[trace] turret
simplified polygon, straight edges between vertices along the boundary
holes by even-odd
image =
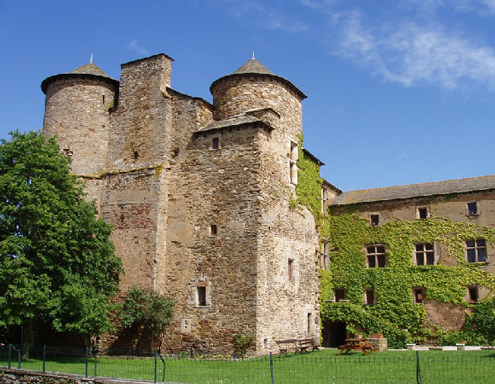
[[[114,106],[119,82],[111,78],[96,65],[89,63],[70,72],[56,75],[46,78],[41,84],[41,89],[46,94],[43,134],[49,137],[56,135],[61,149],[67,154],[72,156],[72,172],[78,175],[95,175],[104,168],[106,164],[110,123],[109,118],[109,110]]]
[[[289,81],[282,77],[275,75],[270,71],[254,57],[236,71],[229,75],[219,78],[211,85],[210,90],[213,96],[213,102],[215,110],[214,118],[217,120],[222,120],[243,114],[250,111],[271,108],[279,114],[282,114],[286,103],[293,104],[299,104],[298,110],[300,113],[300,103],[306,96],[295,86]]]

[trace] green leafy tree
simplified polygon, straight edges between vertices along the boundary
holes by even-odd
[[[61,154],[55,139],[48,139],[36,132],[22,134],[16,131],[11,134],[11,141],[2,140],[0,144],[0,328],[8,329],[14,326],[23,326],[23,336],[29,335],[29,326],[37,320],[50,325],[57,331],[67,331],[90,336],[108,332],[111,328],[109,316],[113,309],[108,298],[117,292],[122,261],[113,255],[114,247],[110,241],[111,227],[98,218],[94,204],[84,200],[83,186],[70,172],[70,158]]]
[[[154,336],[158,336],[163,334],[165,328],[169,325],[172,318],[174,302],[165,296],[152,291],[148,294],[145,290],[136,287],[132,287],[128,292],[120,312],[121,321],[124,328],[130,328],[134,326],[144,326],[147,330],[151,331]]]

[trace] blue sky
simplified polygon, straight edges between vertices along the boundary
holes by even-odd
[[[257,59],[273,72],[290,80],[309,97],[303,102],[304,146],[326,164],[322,169],[322,177],[343,190],[349,190],[478,176],[494,173],[495,113],[495,0],[164,0],[116,1],[62,0],[50,1],[0,0],[0,138],[7,138],[10,130],[30,131],[42,128],[44,96],[39,87],[42,80],[50,75],[67,72],[89,62],[92,52],[95,64],[117,80],[120,75],[120,64],[158,53],[165,53],[174,58],[172,87],[180,92],[212,101],[208,86],[217,78],[233,72],[255,54]]]

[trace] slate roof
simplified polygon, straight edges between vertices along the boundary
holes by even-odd
[[[285,85],[291,90],[302,100],[306,98],[307,96],[293,84],[288,80],[280,76],[274,74],[269,70],[254,57],[247,62],[231,74],[222,77],[216,80],[211,84],[210,89],[211,93],[215,85],[224,80],[233,76],[250,76],[254,75],[263,76],[268,76],[272,78],[276,79]]]
[[[96,65],[92,63],[88,63],[68,73],[73,74],[87,74],[96,76],[100,76],[110,78],[110,76],[108,75],[101,69]]]
[[[264,74],[275,75],[270,71],[262,64],[255,58],[252,58],[233,73],[235,74],[248,73],[253,73]]]
[[[236,127],[240,127],[255,124],[260,124],[264,128],[270,130],[274,129],[270,125],[260,119],[248,115],[237,117],[228,119],[216,121],[211,122],[211,123],[195,132],[197,134],[199,133],[225,129],[225,128]]]
[[[345,192],[338,196],[331,204],[333,206],[340,206],[344,205],[365,203],[407,199],[421,197],[448,195],[451,194],[477,192],[482,191],[495,190],[495,175],[490,175],[478,177],[416,184],[361,190]]]
[[[66,73],[59,74],[48,77],[42,81],[41,86],[42,91],[46,94],[47,89],[50,83],[56,80],[66,78],[72,78],[76,77],[85,78],[97,78],[106,82],[110,84],[115,87],[117,87],[119,82],[108,75],[96,65],[92,63],[88,63],[70,72]]]

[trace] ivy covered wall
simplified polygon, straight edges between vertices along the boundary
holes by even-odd
[[[485,270],[484,263],[468,263],[465,254],[465,240],[485,239],[493,248],[495,241],[495,230],[489,227],[454,221],[440,217],[433,217],[423,220],[391,220],[382,225],[371,226],[370,222],[357,214],[358,206],[350,207],[346,213],[321,213],[321,189],[323,181],[320,176],[320,165],[303,151],[301,135],[299,145],[297,196],[290,202],[295,209],[299,204],[307,206],[314,216],[321,236],[330,242],[330,270],[320,270],[320,307],[321,325],[328,321],[337,321],[345,323],[349,333],[382,334],[388,338],[389,347],[405,347],[406,343],[432,341],[451,345],[462,341],[475,344],[495,343],[495,275]],[[426,306],[448,304],[457,306],[466,312],[466,322],[462,331],[443,329],[438,325],[426,324],[427,316]],[[414,261],[414,251],[416,243],[435,244],[436,259],[434,265],[416,265]],[[379,244],[385,247],[386,267],[369,268],[366,261],[366,245]],[[467,289],[471,286],[477,286],[489,292],[480,304],[473,305],[466,301]],[[346,291],[346,300],[334,303],[334,292],[336,288]],[[374,305],[364,305],[366,288],[374,291]],[[415,303],[413,289],[423,288],[423,304]]]
[[[332,249],[330,271],[321,270],[321,310],[322,322],[328,320],[345,322],[349,332],[382,333],[389,338],[389,345],[403,348],[406,342],[421,342],[427,339],[436,339],[440,341],[450,334],[444,330],[424,327],[426,315],[425,305],[414,303],[413,289],[423,287],[426,302],[451,303],[466,307],[471,307],[465,299],[468,286],[478,285],[491,291],[495,290],[495,276],[483,269],[484,263],[468,263],[465,257],[465,240],[484,239],[493,244],[495,240],[495,231],[491,228],[439,218],[411,221],[392,221],[383,225],[371,226],[368,221],[351,212],[346,214],[328,216],[321,228],[321,234],[329,240]],[[433,243],[449,256],[437,260],[435,265],[415,265],[413,256],[415,243]],[[369,268],[366,261],[366,246],[372,244],[384,244],[386,255],[386,267]],[[349,303],[332,303],[335,288],[346,289]],[[375,305],[362,305],[365,288],[373,289],[376,299]],[[477,338],[476,332],[467,330],[462,335],[450,331],[460,338]]]

